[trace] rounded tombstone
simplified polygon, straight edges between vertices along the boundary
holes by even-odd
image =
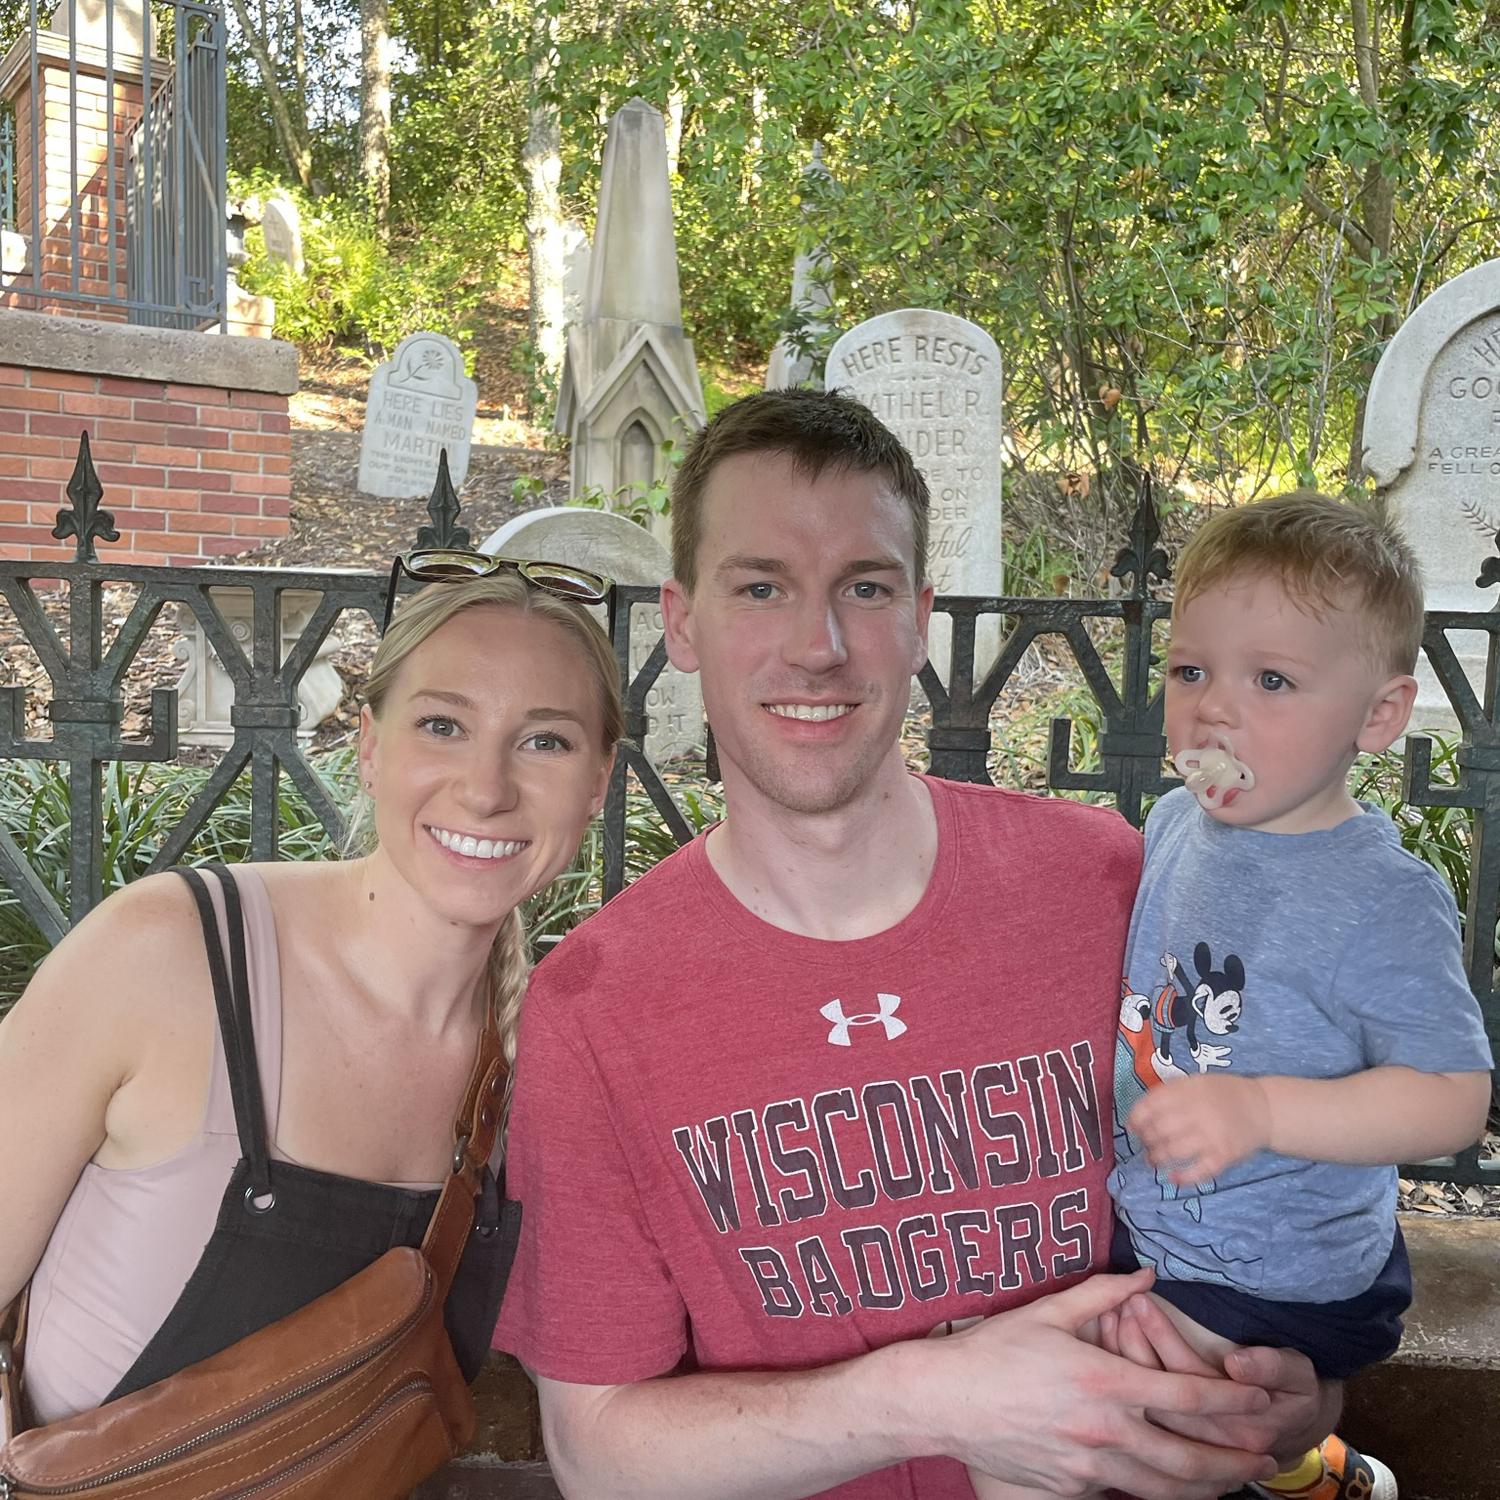
[[[605,575],[619,583],[655,586],[671,575],[670,555],[654,536],[624,516],[605,511],[565,506],[533,510],[511,519],[480,544],[480,550],[491,555],[559,562]],[[644,750],[655,766],[678,756],[702,753],[706,738],[701,693],[696,676],[682,673],[667,664],[645,695],[649,726]],[[631,618],[630,670],[633,677],[645,664],[663,631],[659,605],[634,605]],[[603,607],[596,611],[604,624]]]

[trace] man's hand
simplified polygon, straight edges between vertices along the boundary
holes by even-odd
[[[1342,1402],[1342,1386],[1336,1382],[1319,1382],[1311,1362],[1296,1351],[1258,1347],[1233,1349],[1225,1358],[1223,1374],[1236,1383],[1259,1386],[1270,1398],[1265,1410],[1244,1417],[1205,1419],[1152,1410],[1151,1419],[1171,1431],[1185,1436],[1270,1454],[1284,1463],[1302,1455],[1336,1428]],[[1100,1344],[1148,1370],[1207,1375],[1218,1374],[1216,1368],[1192,1349],[1165,1311],[1149,1296],[1136,1296],[1100,1318]]]
[[[1266,1449],[1228,1449],[1221,1434],[1227,1424],[1253,1420],[1271,1401],[1257,1385],[1143,1368],[1084,1341],[1092,1323],[1150,1284],[1149,1271],[1129,1276],[1103,1275],[993,1318],[921,1350],[925,1368],[910,1375],[928,1388],[924,1401],[946,1429],[939,1449],[987,1475],[1054,1494],[1081,1495],[1114,1486],[1144,1500],[1206,1500],[1276,1471]],[[1164,1432],[1158,1413],[1201,1424],[1211,1440]]]
[[[1125,1124],[1140,1140],[1151,1166],[1166,1170],[1171,1181],[1181,1187],[1209,1182],[1224,1169],[1268,1146],[1271,1122],[1270,1105],[1258,1078],[1199,1075],[1177,1079],[1150,1091],[1133,1106]]]

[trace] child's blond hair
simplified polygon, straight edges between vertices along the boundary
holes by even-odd
[[[1328,611],[1358,610],[1371,651],[1383,669],[1403,673],[1413,672],[1424,631],[1424,603],[1420,571],[1410,548],[1389,523],[1357,507],[1312,490],[1301,490],[1215,514],[1198,529],[1183,549],[1175,569],[1174,612],[1204,590],[1248,577],[1267,576],[1279,582],[1298,606],[1320,618]]]

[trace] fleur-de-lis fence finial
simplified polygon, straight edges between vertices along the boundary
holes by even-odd
[[[76,539],[76,561],[97,562],[94,546],[95,537],[112,543],[119,540],[112,513],[98,507],[104,492],[93,465],[87,430],[81,433],[76,463],[66,491],[73,505],[59,510],[51,535],[61,540],[73,535]]]
[[[1154,502],[1153,482],[1149,472],[1138,470],[1137,505],[1133,519],[1129,543],[1118,551],[1109,574],[1123,583],[1127,576],[1133,576],[1132,593],[1139,598],[1148,598],[1150,579],[1166,582],[1171,576],[1166,552],[1160,545],[1160,525]]]

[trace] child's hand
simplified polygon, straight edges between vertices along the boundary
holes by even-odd
[[[1127,1122],[1129,1130],[1138,1136],[1151,1166],[1168,1170],[1169,1180],[1182,1187],[1209,1182],[1226,1168],[1268,1146],[1270,1133],[1270,1105],[1259,1079],[1221,1075],[1197,1075],[1174,1080],[1147,1093],[1131,1110]]]

